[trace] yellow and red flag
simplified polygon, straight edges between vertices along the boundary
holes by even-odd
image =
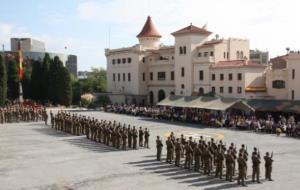
[[[22,81],[23,77],[23,64],[22,66],[23,62],[23,59],[21,47],[21,42],[19,41],[18,45],[18,49],[19,63],[19,80]]]

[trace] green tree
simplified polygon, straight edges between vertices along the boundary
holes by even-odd
[[[50,64],[49,69],[49,86],[48,90],[49,96],[49,100],[53,102],[55,104],[57,104],[59,100],[58,96],[59,96],[58,92],[59,86],[62,81],[61,82],[61,77],[59,77],[61,71],[63,67],[63,63],[60,60],[58,56],[55,56],[55,57],[52,63]]]
[[[0,54],[0,106],[3,106],[5,102],[7,95],[7,78],[6,67],[4,61],[3,62],[2,58]]]
[[[48,53],[46,53],[41,66],[41,74],[40,72],[41,78],[41,98],[44,102],[45,101],[49,100],[49,68],[51,64],[52,61]]]
[[[67,68],[63,67],[61,67],[59,73],[58,78],[60,82],[58,84],[57,92],[58,96],[57,103],[68,106],[71,105],[72,101],[72,83],[71,76]]]
[[[10,60],[8,61],[7,70],[7,87],[8,85],[7,95],[8,99],[13,100],[17,99],[19,95],[19,79],[17,63],[15,60]]]
[[[42,99],[42,91],[41,87],[42,85],[42,81],[41,70],[42,70],[41,66],[41,62],[37,60],[35,61],[34,61],[32,66],[31,81],[31,95],[32,99],[37,101]]]
[[[100,69],[96,68],[92,68],[92,71],[88,74],[87,79],[83,80],[82,83],[82,91],[85,93],[104,92],[106,92],[107,87],[107,83],[106,70],[105,70],[101,68]]]
[[[72,102],[73,104],[77,104],[78,105],[81,99],[82,89],[82,87],[80,81],[76,80],[78,81],[74,81],[72,85],[73,94],[73,98]]]
[[[23,91],[23,95],[24,99],[32,99],[31,96],[31,69],[29,68],[25,68],[24,70],[22,83]]]

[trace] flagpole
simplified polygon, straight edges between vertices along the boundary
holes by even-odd
[[[23,95],[22,81],[23,75],[23,70],[22,66],[23,62],[22,64],[23,60],[22,53],[21,42],[25,39],[18,39],[18,46],[19,62],[19,103],[23,103],[24,102]],[[22,78],[21,76],[22,74]]]

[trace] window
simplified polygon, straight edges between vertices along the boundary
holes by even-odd
[[[183,47],[179,47],[179,54],[182,55],[183,53]]]
[[[240,58],[240,52],[238,50],[236,53],[236,59],[239,60]]]
[[[230,82],[233,78],[233,77],[232,73],[229,73],[228,75],[228,79]]]
[[[199,80],[203,81],[202,80],[204,79],[204,75],[203,70],[200,70],[199,73]]]
[[[182,67],[181,70],[181,76],[184,77],[185,71],[184,72],[184,67]]]
[[[212,74],[212,79],[214,82],[215,78],[215,74]]]
[[[121,79],[120,74],[120,73],[118,73],[118,81],[120,81],[120,77]]]
[[[121,63],[121,59],[118,59],[117,62],[119,65]]]
[[[184,85],[183,83],[181,86],[181,87],[183,90],[185,86]]]
[[[202,52],[199,52],[198,55],[198,57],[202,57]]]
[[[281,80],[276,80],[272,82],[272,87],[277,89],[281,89],[285,88],[285,81]]]
[[[242,93],[242,87],[237,87],[237,93],[240,94]]]
[[[150,79],[152,82],[153,78],[153,72],[150,72]]]
[[[212,87],[211,89],[212,93],[215,93],[215,87]]]
[[[295,79],[295,69],[292,69],[292,79]]]
[[[294,100],[295,99],[295,95],[294,90],[292,90],[291,99]]]
[[[186,46],[184,46],[183,49],[183,54],[186,54]]]
[[[157,80],[165,80],[166,76],[166,73],[164,72],[158,72],[157,78],[159,79]]]
[[[208,56],[208,52],[204,52],[204,57],[207,57]]]
[[[232,87],[228,87],[228,93],[232,93]]]
[[[242,80],[242,73],[238,73],[237,78],[239,79],[237,80]]]
[[[128,81],[131,81],[131,75],[132,74],[128,73]]]
[[[115,73],[113,73],[113,81],[115,81]]]
[[[127,63],[126,62],[126,58],[123,58],[122,61],[123,64]]]
[[[223,55],[224,59],[226,58],[226,53],[225,51]]]
[[[204,90],[201,86],[201,88],[199,88],[199,95],[203,95],[204,94]]]
[[[171,80],[174,80],[174,71],[171,71]]]
[[[223,93],[224,91],[224,87],[220,87],[219,89],[220,93]]]
[[[224,79],[224,74],[220,74],[220,80],[223,81]]]
[[[243,59],[244,57],[243,51],[241,51],[240,54],[240,58]]]
[[[144,71],[142,75],[143,81],[145,81],[145,73]]]
[[[227,52],[227,59],[229,59],[229,52]]]
[[[127,74],[123,73],[123,81],[126,81],[126,75]]]
[[[210,53],[210,56],[214,57],[212,56],[214,56],[214,52],[212,50]]]
[[[127,62],[130,63],[131,63],[132,59],[131,58],[127,58]]]
[[[143,63],[145,63],[145,57],[143,57],[142,60]]]
[[[112,62],[112,64],[115,64],[115,59],[113,59]]]

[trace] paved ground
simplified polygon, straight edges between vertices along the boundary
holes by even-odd
[[[14,124],[0,125],[0,189],[6,190],[17,189],[27,190],[38,189],[42,190],[55,189],[82,189],[115,190],[174,189],[204,189],[208,190],[223,189],[279,189],[296,190],[300,174],[300,140],[243,132],[220,129],[201,128],[201,126],[179,124],[168,122],[160,122],[148,118],[144,118],[98,112],[86,112],[80,113],[103,119],[115,120],[138,126],[148,127],[151,131],[151,149],[145,149],[126,151],[118,151],[110,147],[91,142],[82,136],[78,137],[71,136],[54,130],[40,123]],[[248,144],[248,151],[252,150],[253,146],[258,146],[262,152],[269,151],[274,151],[274,182],[265,181],[261,184],[253,184],[248,181],[248,187],[244,188],[236,185],[236,183],[228,183],[224,181],[175,167],[171,165],[155,161],[155,135],[163,136],[170,131],[194,135],[202,134],[222,139],[228,143],[232,141],[239,145],[243,143]]]

